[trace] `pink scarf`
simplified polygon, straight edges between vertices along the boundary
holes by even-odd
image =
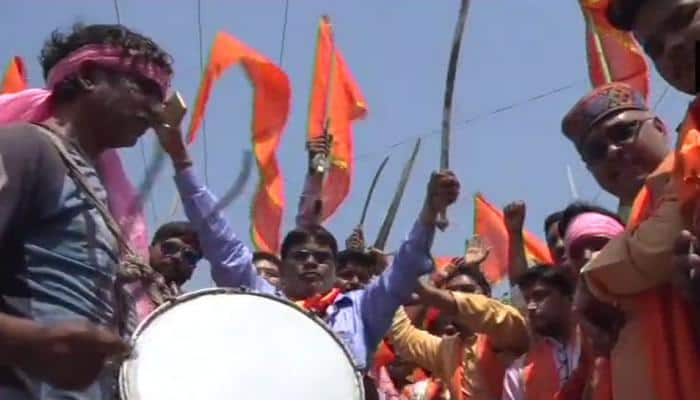
[[[164,96],[168,92],[170,76],[156,65],[141,61],[125,54],[123,49],[107,45],[86,45],[76,50],[56,64],[48,74],[47,89],[30,89],[12,94],[0,95],[0,125],[15,122],[41,122],[51,116],[51,96],[53,88],[67,77],[79,70],[80,66],[87,61],[103,66],[123,71],[135,72],[157,83],[160,87]],[[107,192],[109,208],[117,222],[121,225],[134,251],[147,260],[149,248],[147,227],[142,209],[138,204],[138,197],[135,189],[127,177],[117,150],[111,149],[102,153],[96,161],[96,169]],[[137,300],[136,308],[140,320],[156,308],[140,285],[132,285],[130,289]]]
[[[572,248],[582,241],[593,238],[612,238],[623,232],[625,228],[620,222],[609,216],[594,212],[587,212],[576,216],[567,228],[565,233],[564,242],[568,259],[570,250]]]

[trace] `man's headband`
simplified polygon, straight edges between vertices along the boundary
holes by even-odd
[[[145,60],[141,57],[129,55],[128,50],[110,45],[92,44],[78,48],[60,61],[49,71],[47,79],[47,88],[52,91],[56,85],[79,70],[83,63],[90,62],[122,72],[127,72],[136,73],[140,75],[144,78],[155,82],[159,87],[163,98],[165,98],[169,89],[171,76],[165,69],[151,62]]]

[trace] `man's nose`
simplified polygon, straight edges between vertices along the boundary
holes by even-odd
[[[303,264],[303,268],[305,271],[310,270],[314,270],[318,269],[319,264],[318,263],[313,256],[310,255]]]

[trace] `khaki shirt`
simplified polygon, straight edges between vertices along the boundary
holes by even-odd
[[[478,347],[479,337],[487,338],[493,349],[497,349],[498,358],[502,365],[502,374],[506,367],[519,356],[527,351],[529,342],[528,331],[524,318],[516,309],[483,295],[452,292],[458,306],[458,317],[460,324],[468,327],[476,334],[466,338],[457,335],[440,338],[413,326],[402,308],[398,310],[390,331],[390,339],[397,353],[401,357],[414,362],[448,384],[452,399],[460,399],[460,390],[466,390],[466,398],[470,400],[490,400],[500,398],[500,393],[492,393],[488,385],[480,364],[480,356]],[[464,366],[464,376],[466,381],[459,388],[452,384],[451,379],[460,365]],[[464,344],[464,354],[460,355],[455,351]]]

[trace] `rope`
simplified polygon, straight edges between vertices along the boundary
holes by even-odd
[[[584,81],[578,80],[570,83],[547,91],[527,98],[523,100],[510,104],[499,107],[491,111],[481,113],[460,122],[455,125],[462,128],[479,120],[514,109],[559,93],[570,89]],[[409,137],[396,142],[375,151],[364,153],[359,155],[354,158],[355,161],[371,157],[377,154],[385,154],[386,151],[391,150],[409,142],[413,142],[418,138],[422,139],[442,134],[440,129],[436,129],[426,134]]]

